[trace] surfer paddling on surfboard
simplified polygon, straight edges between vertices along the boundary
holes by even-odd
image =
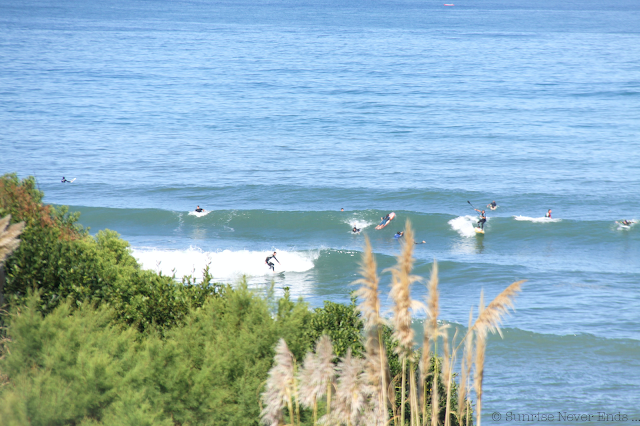
[[[276,257],[276,252],[274,251],[272,256],[268,256],[265,261],[265,262],[272,271],[275,272],[275,268],[273,263],[269,260],[274,259],[280,264],[280,263]]]
[[[199,204],[195,210],[195,212],[200,212],[198,213],[204,212],[204,209],[202,208],[200,208]]]
[[[403,237],[404,236],[404,232],[402,231],[398,231],[394,236],[395,239],[399,239]],[[426,241],[423,240],[422,242],[418,242],[414,241],[414,244],[426,244]]]
[[[492,210],[494,210],[498,207],[496,202],[495,200],[493,201],[489,204],[486,206],[488,207]]]
[[[352,233],[356,234],[360,232],[362,230],[360,229],[359,229],[354,226],[352,230]]]

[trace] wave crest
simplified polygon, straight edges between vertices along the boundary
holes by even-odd
[[[170,276],[175,272],[176,277],[191,275],[199,278],[207,265],[209,265],[211,275],[216,279],[234,279],[243,275],[250,276],[262,276],[273,273],[265,263],[265,258],[273,252],[244,250],[236,251],[227,250],[216,252],[208,252],[196,247],[191,247],[187,250],[133,249],[133,256],[138,259],[144,269],[150,269]],[[313,252],[300,252],[278,251],[277,257],[281,264],[275,263],[275,272],[304,272],[314,268],[314,262],[320,254]]]

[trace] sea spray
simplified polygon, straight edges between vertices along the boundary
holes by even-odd
[[[453,230],[457,231],[461,236],[469,238],[476,235],[474,228],[477,222],[477,218],[474,216],[461,216],[450,220],[448,222]]]
[[[559,222],[562,220],[558,218],[540,217],[530,217],[524,216],[518,215],[520,216],[514,216],[515,221],[528,221],[536,223],[550,223]]]
[[[272,273],[265,263],[265,259],[271,252],[242,250],[236,251],[226,250],[214,252],[208,252],[192,246],[186,250],[170,250],[137,248],[133,250],[133,255],[138,259],[145,269],[151,269],[166,275],[171,275],[175,272],[177,278],[187,275],[192,275],[198,280],[204,268],[209,265],[211,273],[214,279],[233,280],[242,275],[253,277],[265,276]],[[277,258],[281,264],[275,263],[277,272],[305,272],[314,268],[314,262],[320,255],[316,252],[277,251]]]

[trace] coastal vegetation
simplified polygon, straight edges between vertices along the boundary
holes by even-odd
[[[411,275],[413,239],[410,223],[406,230],[407,243],[391,273],[394,308],[390,322],[380,312],[377,267],[368,241],[364,252],[358,290],[353,293],[350,305],[327,302],[312,311],[303,300],[292,300],[286,287],[282,297],[275,298],[273,288],[249,289],[245,279],[234,285],[215,283],[207,268],[201,278],[167,276],[142,269],[131,253],[129,244],[112,231],[104,230],[92,235],[78,224],[78,216],[64,207],[46,206],[34,179],[9,174],[0,178],[0,291],[2,307],[0,345],[0,417],[3,425],[186,425],[330,424],[465,425],[480,421],[485,334],[496,329],[521,285],[513,284],[484,309],[481,301],[479,314],[461,339],[450,338],[451,330],[438,321],[437,263],[428,284],[430,296],[424,306],[410,299],[410,286],[419,279]],[[421,351],[415,346],[411,313],[424,308],[427,314]],[[463,351],[461,367],[454,369],[459,350]],[[470,398],[472,389],[477,398],[473,405]]]

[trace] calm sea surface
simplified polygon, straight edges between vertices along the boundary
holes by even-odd
[[[491,299],[514,280],[527,279],[515,313],[505,321],[504,337],[490,340],[485,378],[484,423],[509,424],[507,414],[554,413],[554,424],[571,424],[557,413],[597,415],[621,413],[640,421],[640,224],[625,229],[614,221],[640,218],[640,4],[636,1],[461,1],[450,7],[435,1],[108,1],[0,1],[0,171],[36,176],[48,203],[69,205],[94,232],[109,227],[131,242],[135,254],[148,269],[198,275],[207,263],[219,281],[234,282],[243,273],[257,289],[275,279],[277,288],[288,287],[315,307],[327,300],[348,302],[365,234],[371,239],[382,274],[386,307],[389,275],[381,270],[393,265],[401,243],[392,237],[410,218],[421,245],[416,246],[416,273],[427,278],[436,258],[440,269],[442,320],[464,325],[482,290]],[[474,210],[496,200],[500,208],[489,212],[484,237],[473,232]],[[275,275],[267,273],[263,260],[273,249],[279,252]],[[393,210],[398,218],[380,232],[373,229],[382,216]],[[423,283],[413,287],[414,299],[426,296]],[[197,204],[210,212],[195,216]],[[71,184],[60,184],[61,177],[77,179]],[[358,236],[350,233],[353,226],[364,229]],[[543,217],[552,208],[552,221]]]

